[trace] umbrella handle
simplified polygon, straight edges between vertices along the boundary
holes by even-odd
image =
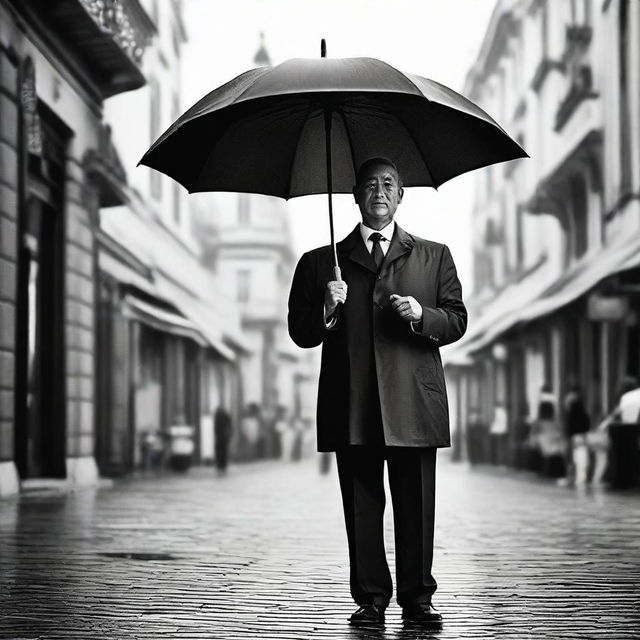
[[[340,267],[336,265],[333,268],[334,275],[334,279],[338,281],[342,281],[341,271]]]

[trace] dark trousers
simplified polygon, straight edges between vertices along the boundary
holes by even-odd
[[[349,446],[337,452],[337,462],[349,546],[351,594],[358,605],[373,603],[386,607],[390,601],[393,589],[391,576],[385,554],[383,530],[383,517],[386,499],[383,480],[384,462],[386,458],[393,507],[397,590],[397,603],[403,607],[420,602],[429,602],[438,585],[431,574],[433,553],[436,448]]]

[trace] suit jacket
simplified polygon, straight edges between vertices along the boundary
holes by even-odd
[[[290,337],[301,347],[323,346],[317,410],[318,445],[319,451],[330,451],[349,444],[383,443],[390,446],[444,447],[450,445],[448,410],[444,376],[438,347],[458,340],[466,330],[467,315],[461,296],[461,288],[450,252],[446,246],[410,235],[397,226],[379,275],[357,227],[337,247],[342,276],[348,285],[347,301],[339,310],[338,321],[332,329],[327,329],[324,319],[324,295],[327,282],[333,279],[333,263],[331,246],[322,247],[304,254],[297,265],[290,292],[288,322]],[[422,330],[418,333],[392,309],[389,298],[392,293],[412,296],[423,306]]]

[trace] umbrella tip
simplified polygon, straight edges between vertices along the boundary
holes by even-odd
[[[326,58],[327,56],[326,39],[322,38],[321,41],[321,58]]]

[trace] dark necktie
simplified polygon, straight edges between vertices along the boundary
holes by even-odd
[[[373,258],[376,265],[378,271],[379,271],[385,256],[380,244],[380,243],[384,238],[381,233],[375,232],[371,234],[370,233],[369,240],[372,240],[373,246],[371,254]]]

